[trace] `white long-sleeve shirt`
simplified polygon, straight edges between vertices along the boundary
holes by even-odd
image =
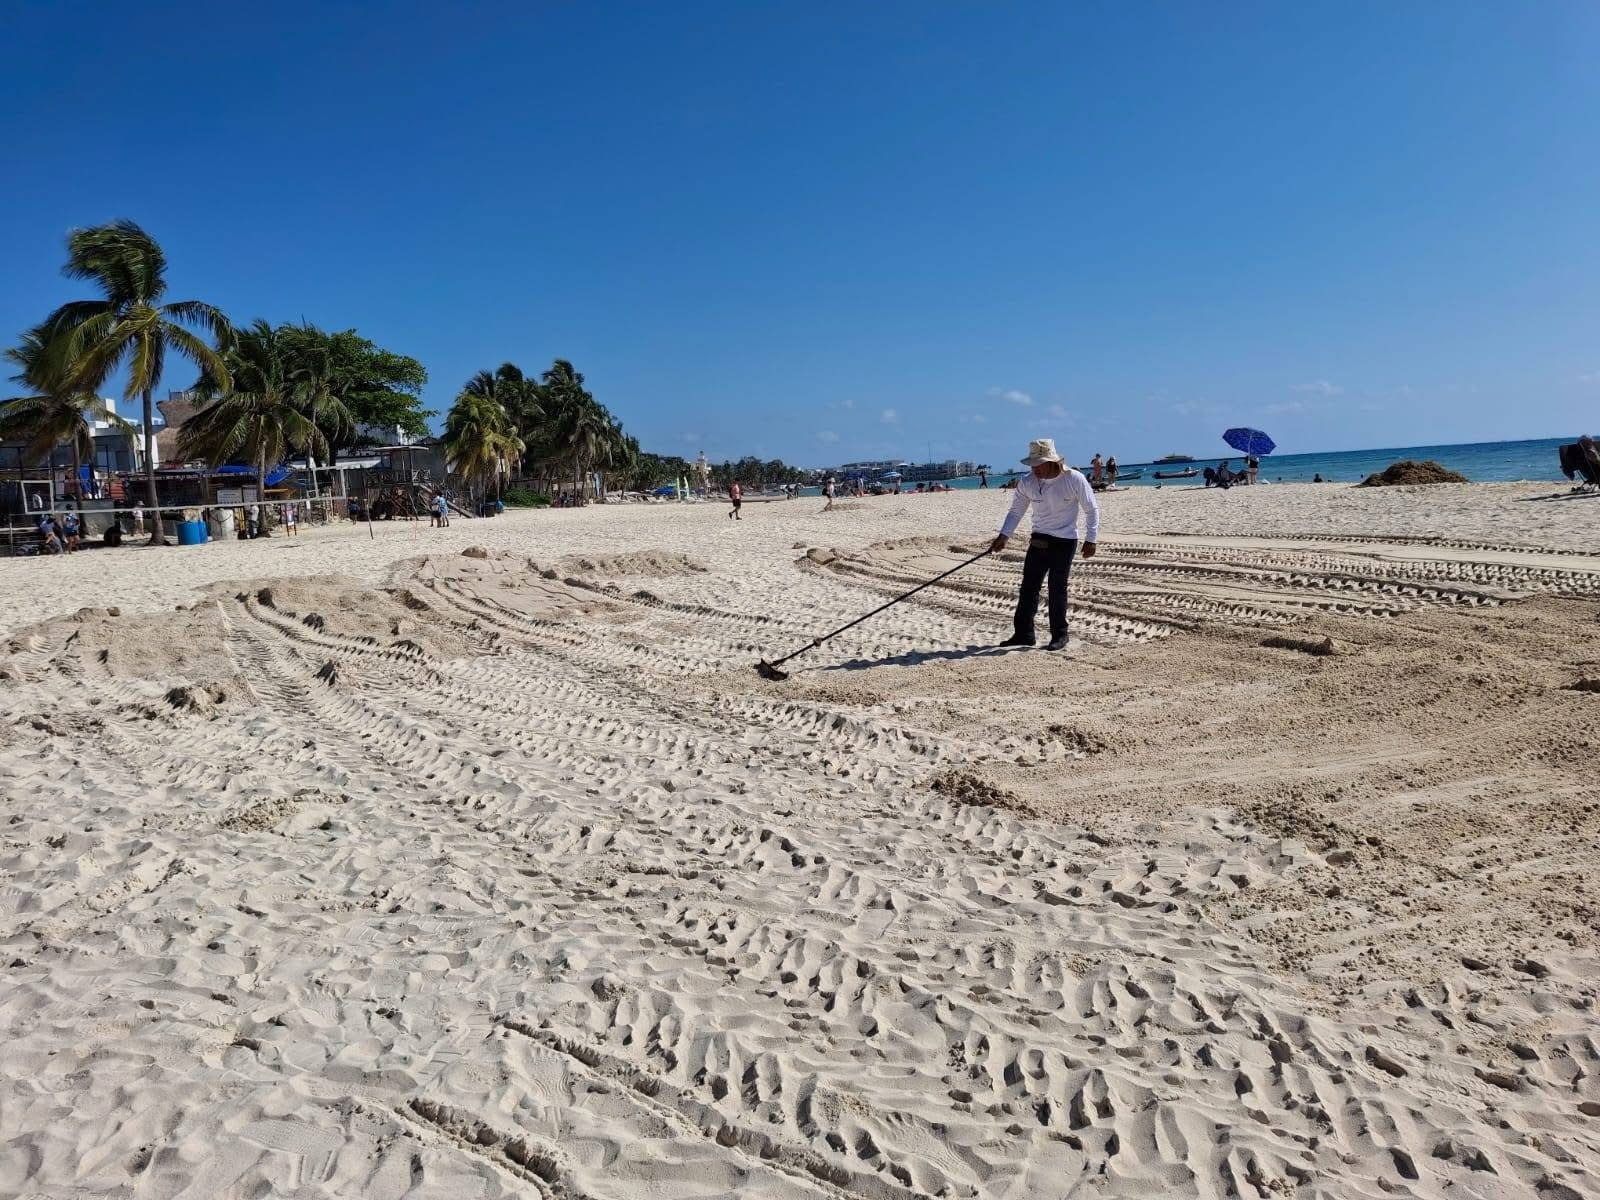
[[[1071,468],[1064,468],[1061,474],[1050,480],[1042,480],[1030,473],[1019,480],[1012,503],[1000,531],[1002,536],[1011,537],[1029,507],[1033,507],[1032,532],[1062,538],[1077,538],[1080,510],[1085,516],[1084,542],[1098,542],[1099,503],[1083,473]]]

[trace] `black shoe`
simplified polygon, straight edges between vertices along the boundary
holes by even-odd
[[[1030,647],[1036,644],[1035,639],[1031,637],[1023,637],[1022,635],[1015,634],[998,645],[1002,648],[1011,647]]]
[[[1068,635],[1063,633],[1053,637],[1047,645],[1047,649],[1051,651],[1060,651],[1066,649],[1068,644]]]

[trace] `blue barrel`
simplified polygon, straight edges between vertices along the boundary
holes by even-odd
[[[206,522],[197,520],[179,522],[177,540],[179,545],[196,545],[204,543],[208,540],[208,534]]]

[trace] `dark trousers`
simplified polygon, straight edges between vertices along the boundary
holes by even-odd
[[[1047,575],[1049,580],[1048,599],[1049,626],[1052,638],[1066,635],[1068,630],[1067,613],[1067,593],[1070,570],[1077,547],[1077,539],[1059,538],[1036,533],[1032,535],[1024,561],[1023,574],[1014,623],[1016,636],[1032,640],[1035,635],[1035,617],[1041,589]]]

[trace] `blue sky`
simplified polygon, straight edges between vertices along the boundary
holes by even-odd
[[[1073,458],[1219,452],[1223,426],[1259,424],[1287,451],[1577,434],[1600,420],[1600,5],[1361,2],[1291,4],[522,4],[6,6],[0,14],[6,275],[0,294],[0,335],[20,330],[80,289],[59,275],[67,229],[124,216],[143,223],[167,248],[173,296],[209,299],[233,316],[352,327],[429,367],[428,404],[442,411],[471,372],[510,359],[529,369],[566,356],[649,449],[822,463],[881,456],[1016,459],[1030,436],[1055,435]]]

